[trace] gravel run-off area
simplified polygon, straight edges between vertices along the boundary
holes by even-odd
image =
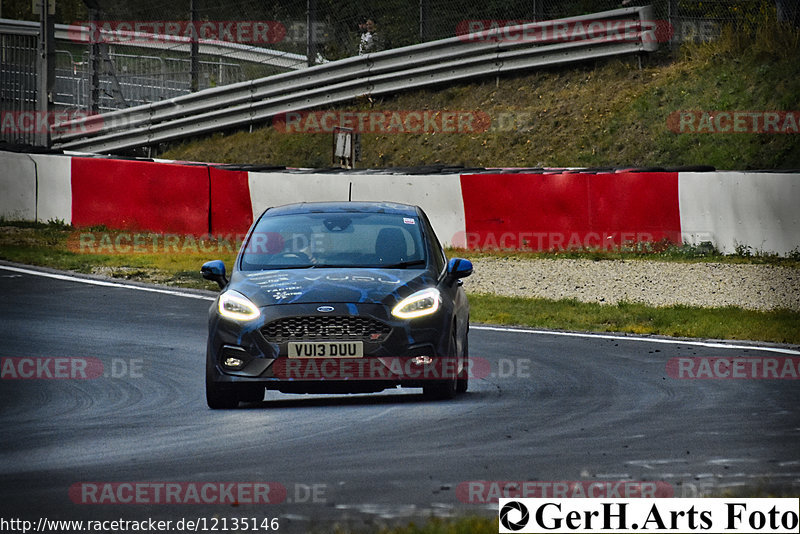
[[[507,258],[477,258],[473,260],[474,274],[464,280],[464,287],[468,292],[520,297],[558,299],[573,298],[581,301],[613,305],[625,301],[657,306],[683,305],[706,307],[735,306],[748,309],[767,310],[783,308],[800,311],[800,269],[766,264],[688,263],[632,260],[543,259]]]

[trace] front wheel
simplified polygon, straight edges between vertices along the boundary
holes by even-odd
[[[439,399],[443,400],[455,398],[457,388],[456,383],[457,379],[454,378],[443,381],[434,383],[423,387],[423,392],[424,396],[434,399]]]
[[[254,403],[264,401],[265,387],[259,384],[254,385],[246,384],[241,386],[237,393],[238,400],[242,402],[247,402]]]
[[[457,369],[458,359],[456,339],[456,329],[454,324],[451,342],[450,359],[455,359],[455,364],[453,367],[453,376],[441,381],[436,381],[423,387],[423,394],[427,397],[437,399],[451,399],[455,397],[458,387],[459,377],[455,370]]]
[[[213,380],[210,369],[207,366],[205,383],[207,406],[212,409],[232,409],[238,406],[239,399],[234,388],[226,384],[221,384]]]
[[[212,409],[228,409],[237,408],[239,400],[235,392],[231,389],[223,387],[211,381],[206,381],[206,395],[207,405]]]
[[[462,354],[463,369],[459,374],[456,386],[457,393],[465,393],[468,389],[470,366],[468,347],[468,337],[465,337]]]

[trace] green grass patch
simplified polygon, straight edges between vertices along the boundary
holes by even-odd
[[[764,12],[755,36],[728,27],[715,42],[687,44],[674,51],[662,45],[662,51],[646,57],[642,69],[636,56],[586,63],[507,76],[483,78],[467,84],[421,89],[394,95],[368,96],[331,108],[350,111],[454,110],[484,112],[493,120],[489,131],[470,133],[363,133],[362,138],[362,159],[358,166],[368,168],[423,165],[502,166],[585,166],[589,167],[711,165],[721,169],[784,169],[800,167],[800,134],[748,134],[673,133],[666,119],[676,111],[795,111],[800,87],[800,31],[777,23],[772,12]],[[282,133],[268,124],[251,131],[219,133],[173,145],[161,155],[166,158],[226,163],[321,167],[330,166],[331,135],[318,133]]]
[[[512,258],[524,260],[547,259],[582,259],[595,261],[612,260],[632,260],[691,263],[709,262],[731,264],[766,264],[800,269],[800,253],[796,250],[785,256],[757,251],[740,247],[735,254],[722,254],[712,247],[705,245],[671,245],[651,247],[649,243],[641,243],[635,246],[618,250],[605,250],[583,249],[541,252],[505,250],[470,250],[454,248],[447,248],[447,257],[459,257],[471,260],[485,258]]]
[[[709,308],[682,306],[654,307],[641,304],[624,302],[617,305],[603,305],[595,303],[585,303],[572,299],[557,300],[511,297],[481,294],[470,294],[471,322],[523,326],[549,329],[603,332],[612,332],[720,339],[753,340],[796,344],[800,343],[800,313],[788,310],[760,311],[747,310],[735,307]]]
[[[213,243],[207,246],[214,251],[206,255],[193,249],[187,253],[163,252],[163,248],[155,253],[115,253],[112,247],[104,248],[99,245],[100,236],[107,236],[112,244],[116,236],[121,235],[127,238],[119,243],[132,247],[130,239],[135,233],[109,230],[103,227],[80,229],[58,223],[50,224],[4,221],[0,226],[0,259],[15,262],[88,274],[96,274],[114,278],[172,285],[180,287],[217,290],[217,284],[203,279],[200,274],[200,266],[206,261],[213,259],[222,259],[230,269],[237,251],[236,244],[231,244],[232,251]],[[96,253],[81,252],[79,237],[81,233],[91,233],[97,237]],[[141,233],[148,241],[144,248],[151,247],[153,238],[164,240],[162,235]]]
[[[499,527],[497,518],[475,517],[466,517],[457,519],[443,519],[433,518],[420,525],[413,523],[403,526],[388,528],[384,528],[377,531],[380,534],[497,534]]]

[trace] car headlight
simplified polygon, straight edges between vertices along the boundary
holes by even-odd
[[[433,314],[438,310],[441,302],[441,297],[439,291],[434,288],[430,288],[413,293],[404,299],[395,306],[391,312],[393,316],[404,319],[411,319]]]
[[[219,299],[218,308],[219,313],[224,317],[238,321],[249,321],[260,317],[260,310],[248,299],[243,295],[233,290],[229,290],[220,295]]]

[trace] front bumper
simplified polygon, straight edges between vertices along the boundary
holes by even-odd
[[[208,378],[219,383],[262,384],[265,388],[288,392],[372,392],[397,386],[422,387],[434,380],[445,380],[459,372],[458,363],[449,358],[452,317],[444,308],[429,316],[408,320],[393,318],[385,306],[374,304],[325,304],[335,309],[327,313],[316,311],[320,304],[290,304],[263,307],[260,319],[247,323],[240,323],[218,316],[213,305],[210,313],[207,358]],[[358,340],[363,344],[363,358],[289,358],[289,342],[351,342],[355,340],[353,331],[330,326],[312,328],[295,325],[286,335],[275,337],[275,329],[267,327],[282,319],[313,318],[316,325],[321,316],[334,325],[353,317],[364,318],[367,323],[388,326],[379,337],[366,331]],[[229,366],[230,358],[240,361],[241,365]],[[288,321],[293,325],[304,324],[308,321]]]

